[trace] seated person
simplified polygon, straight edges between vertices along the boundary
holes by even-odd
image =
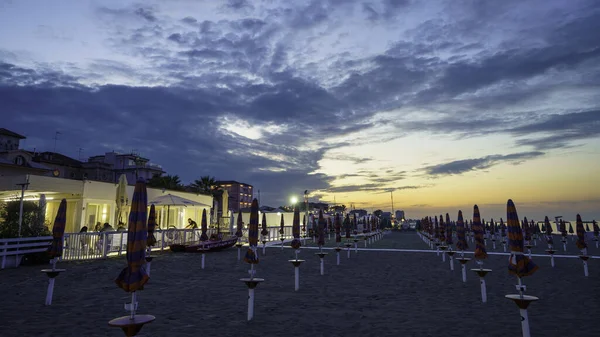
[[[119,222],[117,229],[117,231],[126,231],[127,229],[124,223],[123,222]]]
[[[198,227],[197,223],[190,218],[188,218],[188,225],[184,228],[189,229],[197,229]]]

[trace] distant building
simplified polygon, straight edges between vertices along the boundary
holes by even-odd
[[[108,152],[103,155],[93,156],[88,159],[87,165],[91,169],[96,170],[99,172],[108,167],[114,174],[112,182],[118,182],[119,177],[123,174],[125,174],[129,184],[134,184],[137,179],[141,178],[147,181],[156,175],[161,175],[165,172],[160,165],[150,163],[149,159],[140,156],[134,153],[122,154],[114,152]]]
[[[395,212],[395,216],[396,220],[400,221],[404,219],[405,219],[405,215],[404,211],[400,210],[398,210]]]
[[[349,211],[350,216],[353,216],[355,213],[357,217],[362,217],[367,216],[368,213],[367,210],[359,209],[356,209]]]
[[[14,176],[28,174],[39,175],[43,175],[50,172],[50,168],[34,161],[34,153],[20,149],[20,140],[26,139],[26,137],[9,130],[0,127],[0,176]]]
[[[253,199],[253,187],[252,185],[231,180],[225,181],[216,181],[215,184],[228,191],[229,197],[228,203],[230,211],[237,212],[241,209],[250,207]]]

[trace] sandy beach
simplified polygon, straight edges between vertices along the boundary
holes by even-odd
[[[258,266],[256,276],[267,280],[256,289],[255,320],[246,322],[247,288],[239,279],[248,276],[248,264],[237,261],[237,249],[206,255],[206,269],[202,270],[200,254],[178,254],[167,252],[156,256],[152,265],[150,282],[138,296],[140,314],[154,314],[158,319],[144,328],[140,336],[323,336],[521,336],[520,319],[516,305],[503,296],[515,292],[516,278],[507,273],[507,256],[490,255],[483,266],[494,271],[486,277],[489,303],[481,304],[479,282],[474,272],[468,272],[466,285],[461,280],[460,267],[457,263],[453,272],[449,268],[449,263],[434,253],[416,253],[361,250],[347,259],[345,251],[341,255],[341,266],[335,266],[335,252],[330,250],[326,258],[325,275],[319,275],[319,261],[314,249],[301,249],[300,258],[307,260],[301,267],[301,283],[299,292],[294,292],[293,266],[287,260],[294,256],[293,249],[275,246],[267,249]],[[40,272],[41,266],[28,266],[0,271],[0,286],[2,290],[0,336],[124,336],[120,330],[107,326],[109,320],[126,314],[122,306],[130,297],[112,281],[126,264],[123,257],[97,261],[58,263],[68,271],[58,277],[52,307],[43,306],[48,278]],[[596,319],[600,313],[600,259],[590,259],[589,264],[589,277],[584,277],[580,259],[556,258],[556,268],[551,268],[549,258],[533,257],[540,269],[537,273],[524,279],[528,294],[539,297],[539,302],[532,304],[529,311],[531,330],[533,336],[597,336],[599,332]],[[373,244],[369,248],[428,249],[414,232],[402,233],[396,232]],[[589,255],[599,256],[600,252],[590,241]],[[533,252],[543,254],[546,246],[539,243]],[[560,239],[555,237],[558,254],[563,254]],[[576,254],[575,245],[568,241],[569,254]],[[497,252],[501,252],[503,247],[498,243]],[[493,251],[489,241],[488,252]]]

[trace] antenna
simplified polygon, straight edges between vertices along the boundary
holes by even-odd
[[[56,149],[58,137],[61,133],[62,132],[56,131],[55,134],[54,139],[53,137],[54,141],[54,148],[53,152],[56,153]]]
[[[78,153],[79,161],[82,161],[82,154],[84,150],[83,148],[79,148]]]

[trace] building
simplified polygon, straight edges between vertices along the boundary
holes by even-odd
[[[367,216],[368,213],[367,210],[361,209],[353,209],[355,210],[350,210],[348,213],[351,215],[349,216],[354,216],[354,213],[358,219],[358,217],[363,217]]]
[[[34,161],[34,153],[20,149],[20,141],[27,138],[26,137],[6,129],[0,127],[0,176],[11,176],[27,174],[33,174],[42,175],[47,174],[52,170],[48,167]]]
[[[147,181],[156,175],[161,175],[165,172],[160,165],[150,163],[149,159],[142,157],[135,153],[121,154],[114,152],[108,152],[103,155],[94,156],[89,158],[86,164],[90,166],[97,165],[93,167],[89,167],[91,171],[95,170],[102,171],[104,167],[109,168],[113,173],[112,182],[117,182],[121,174],[125,174],[128,182],[131,184],[141,177]]]
[[[19,176],[0,177],[0,201],[6,202],[20,200],[21,190],[20,183],[29,182],[23,200],[37,201],[43,193],[47,201],[45,216],[45,223],[51,230],[60,202],[64,197],[67,201],[66,232],[78,232],[83,226],[87,226],[89,231],[94,231],[97,223],[103,223],[107,222],[116,228],[118,217],[116,199],[118,184],[97,181],[69,179],[36,175],[23,175]],[[207,209],[207,216],[211,216],[210,210],[213,200],[212,196],[153,188],[147,187],[148,202],[162,195],[170,194],[196,202],[200,206],[191,206],[177,205],[156,207],[157,219],[160,228],[184,228],[187,224],[187,219],[190,218],[200,225],[203,209]],[[120,217],[127,219],[130,205],[126,205]],[[134,186],[127,186],[128,199],[132,200]]]
[[[241,209],[245,208],[250,207],[253,199],[253,186],[249,184],[239,182],[231,180],[226,181],[216,181],[215,184],[228,192],[229,196],[228,204],[230,211],[237,212]]]
[[[398,211],[395,211],[395,219],[399,221],[403,221],[405,219],[405,215],[404,211],[400,210],[396,210]]]

